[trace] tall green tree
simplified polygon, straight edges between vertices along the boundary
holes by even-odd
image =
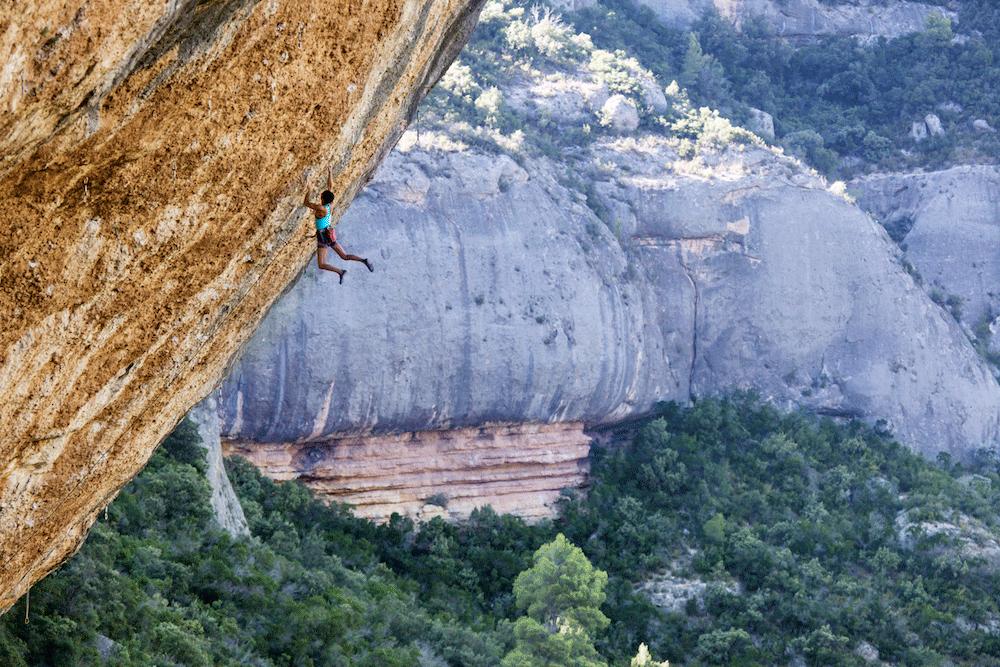
[[[533,555],[533,566],[518,575],[513,585],[517,607],[526,613],[514,625],[516,646],[503,660],[504,667],[596,667],[606,665],[594,648],[593,636],[607,627],[609,620],[599,609],[606,596],[607,573],[593,567],[582,551],[559,533],[554,540],[540,547]]]
[[[704,100],[711,100],[717,103],[728,98],[729,94],[728,84],[723,66],[713,55],[705,53],[696,33],[690,33],[688,47],[684,57],[681,75],[681,83],[690,90],[694,91]]]

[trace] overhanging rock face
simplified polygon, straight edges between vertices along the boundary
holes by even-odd
[[[77,548],[98,512],[144,464],[158,443],[191,406],[206,395],[270,306],[314,251],[309,221],[298,206],[304,187],[319,188],[326,165],[333,165],[339,216],[401,133],[417,103],[462,46],[478,15],[479,0],[168,0],[45,0],[31,3],[6,3],[0,11],[0,63],[0,208],[5,224],[0,240],[0,578],[0,609],[4,609]]]

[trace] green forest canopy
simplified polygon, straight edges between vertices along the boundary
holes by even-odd
[[[996,538],[1000,524],[1000,478],[995,453],[983,452],[973,472],[946,459],[930,464],[872,428],[779,412],[745,396],[723,401],[705,400],[689,409],[667,406],[635,429],[626,447],[593,450],[593,482],[587,497],[567,497],[560,518],[532,526],[484,508],[456,526],[435,519],[419,528],[399,516],[382,526],[356,518],[343,506],[323,506],[300,483],[272,483],[239,458],[226,463],[254,537],[234,541],[212,521],[203,454],[192,426],[183,423],[95,526],[79,554],[32,589],[29,625],[22,600],[0,621],[0,663],[7,665],[105,664],[130,665],[416,665],[497,665],[515,646],[514,622],[532,602],[517,605],[515,579],[532,565],[532,553],[561,532],[608,576],[600,612],[611,621],[588,623],[601,660],[626,666],[642,641],[659,660],[680,664],[777,664],[799,655],[808,665],[861,665],[856,649],[866,641],[889,663],[933,666],[948,658],[958,665],[1000,664],[1000,576],[994,563],[953,536],[900,534],[900,522],[965,522]],[[704,593],[673,612],[658,610],[635,587],[665,571],[683,579],[706,582]]]

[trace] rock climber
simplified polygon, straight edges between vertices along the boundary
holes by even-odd
[[[355,261],[365,264],[369,271],[374,271],[373,265],[366,259],[353,254],[347,254],[337,240],[331,218],[332,204],[334,200],[332,169],[328,171],[327,188],[321,194],[322,205],[311,202],[309,190],[305,191],[304,205],[312,211],[315,217],[317,248],[317,263],[321,269],[331,271],[338,274],[341,285],[347,269],[339,269],[328,262],[329,249],[333,249],[342,260]]]

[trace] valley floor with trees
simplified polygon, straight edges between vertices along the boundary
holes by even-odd
[[[272,483],[241,459],[226,462],[253,536],[236,540],[217,527],[212,516],[203,450],[193,427],[184,421],[97,523],[79,554],[32,589],[27,621],[24,598],[0,620],[0,663],[7,665],[603,665],[654,664],[651,658],[689,665],[862,665],[874,657],[892,665],[1000,665],[1000,562],[1000,469],[995,452],[984,452],[966,467],[943,457],[931,464],[876,429],[776,411],[747,395],[725,400],[705,400],[688,409],[667,405],[631,430],[620,447],[594,448],[592,485],[587,495],[567,495],[559,518],[535,525],[482,508],[462,525],[433,520],[419,527],[398,516],[383,526],[355,518],[345,506],[323,506],[300,483]],[[662,600],[665,585],[674,602]]]

